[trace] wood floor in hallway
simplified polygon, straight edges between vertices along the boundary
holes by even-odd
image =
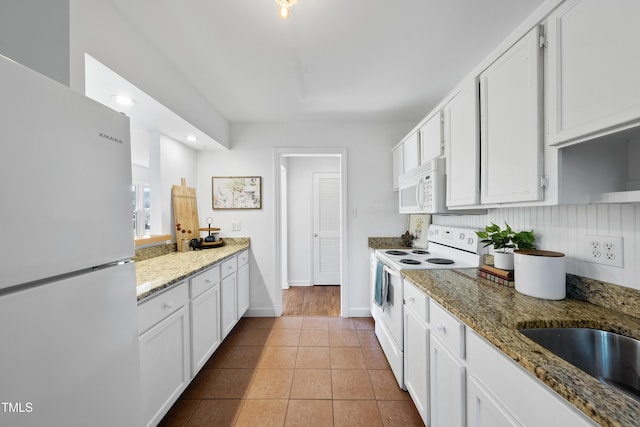
[[[323,285],[321,286],[294,286],[283,291],[283,316],[324,316],[329,317],[336,316],[340,316],[340,285],[333,285],[327,286]]]

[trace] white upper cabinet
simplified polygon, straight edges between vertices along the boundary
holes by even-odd
[[[549,56],[547,85],[549,90],[548,116],[548,143],[553,144],[579,141],[634,126],[640,125],[640,79],[637,74],[640,67],[640,35],[637,22],[640,15],[640,0],[603,1],[599,0],[568,1],[548,18],[548,42]]]
[[[419,132],[416,131],[409,135],[403,142],[403,147],[404,173],[420,165],[420,151]]]
[[[479,162],[480,158],[479,121],[479,103],[478,82],[474,77],[463,83],[461,90],[444,108],[444,124],[446,171],[446,203],[448,208],[463,206],[477,205],[480,201],[480,179]]]
[[[399,176],[404,173],[404,160],[403,145],[399,144],[394,148],[392,152],[393,162],[393,191],[398,190],[399,186]]]
[[[535,27],[501,56],[480,75],[481,101],[481,203],[486,204],[537,201],[543,199],[543,193],[540,183],[542,172],[542,128],[541,113],[542,87],[541,80],[542,76],[540,39],[541,27]]]
[[[423,164],[431,160],[443,155],[443,149],[444,145],[443,136],[443,126],[442,113],[440,110],[424,124],[419,128],[420,156],[420,164]]]

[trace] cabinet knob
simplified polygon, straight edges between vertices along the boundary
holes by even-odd
[[[439,323],[436,326],[436,330],[444,334],[446,334],[446,328],[443,324]]]
[[[162,307],[165,309],[171,309],[172,307],[172,303],[170,302],[165,302]]]
[[[205,283],[210,284],[211,282],[211,280],[210,279],[206,279],[205,282]]]

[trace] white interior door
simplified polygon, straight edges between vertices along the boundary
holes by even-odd
[[[313,208],[312,212],[313,220],[313,285],[340,285],[340,187],[340,174],[332,172],[315,172],[313,176]]]

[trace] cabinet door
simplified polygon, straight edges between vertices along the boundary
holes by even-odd
[[[541,200],[544,195],[539,184],[542,173],[541,90],[541,49],[539,45],[540,28],[536,27],[507,51],[480,76],[481,94],[481,200],[482,204],[534,201]]]
[[[165,319],[139,337],[140,364],[141,374],[142,412],[146,426],[156,426],[190,382],[189,315],[188,306],[183,306]]]
[[[437,339],[431,338],[430,345],[430,397],[431,427],[464,427],[466,422],[465,387],[465,368],[459,360],[445,349],[444,345],[440,343]]]
[[[403,145],[401,144],[396,147],[392,152],[393,164],[393,191],[398,190],[399,186],[399,176],[404,173],[404,160]]]
[[[404,318],[404,353],[405,385],[407,390],[412,398],[417,409],[420,414],[425,425],[428,425],[429,413],[429,329],[410,308],[405,305]]]
[[[191,332],[192,340],[191,344],[192,354],[192,376],[195,376],[217,348],[221,342],[220,321],[220,286],[216,285],[198,297],[191,302]]]
[[[550,100],[549,107],[549,141],[553,144],[569,141],[592,134],[612,132],[611,127],[640,122],[640,80],[637,75],[640,68],[640,56],[638,52],[638,35],[637,19],[640,15],[640,3],[636,0],[617,0],[609,3],[598,0],[573,0],[560,7],[548,20],[548,43],[549,53],[548,80]]]
[[[420,165],[443,155],[443,143],[442,120],[442,112],[438,112],[419,129],[420,155]]]
[[[479,100],[478,83],[476,77],[465,82],[461,90],[447,105],[445,109],[446,175],[446,199],[447,207],[478,205],[480,201],[480,140],[479,117]]]
[[[238,300],[237,302],[238,306],[237,317],[241,318],[248,309],[250,304],[249,281],[249,264],[245,264],[239,268],[237,272],[237,284]]]
[[[406,138],[403,142],[402,146],[403,146],[404,173],[420,165],[419,142],[419,133],[416,131]]]
[[[521,426],[490,394],[473,376],[469,376],[467,385],[468,389],[467,396],[467,427],[517,427]]]
[[[224,278],[221,283],[221,308],[222,316],[221,315],[222,322],[221,324],[222,338],[223,340],[233,328],[238,318],[237,315],[237,279],[236,272],[233,273]]]

